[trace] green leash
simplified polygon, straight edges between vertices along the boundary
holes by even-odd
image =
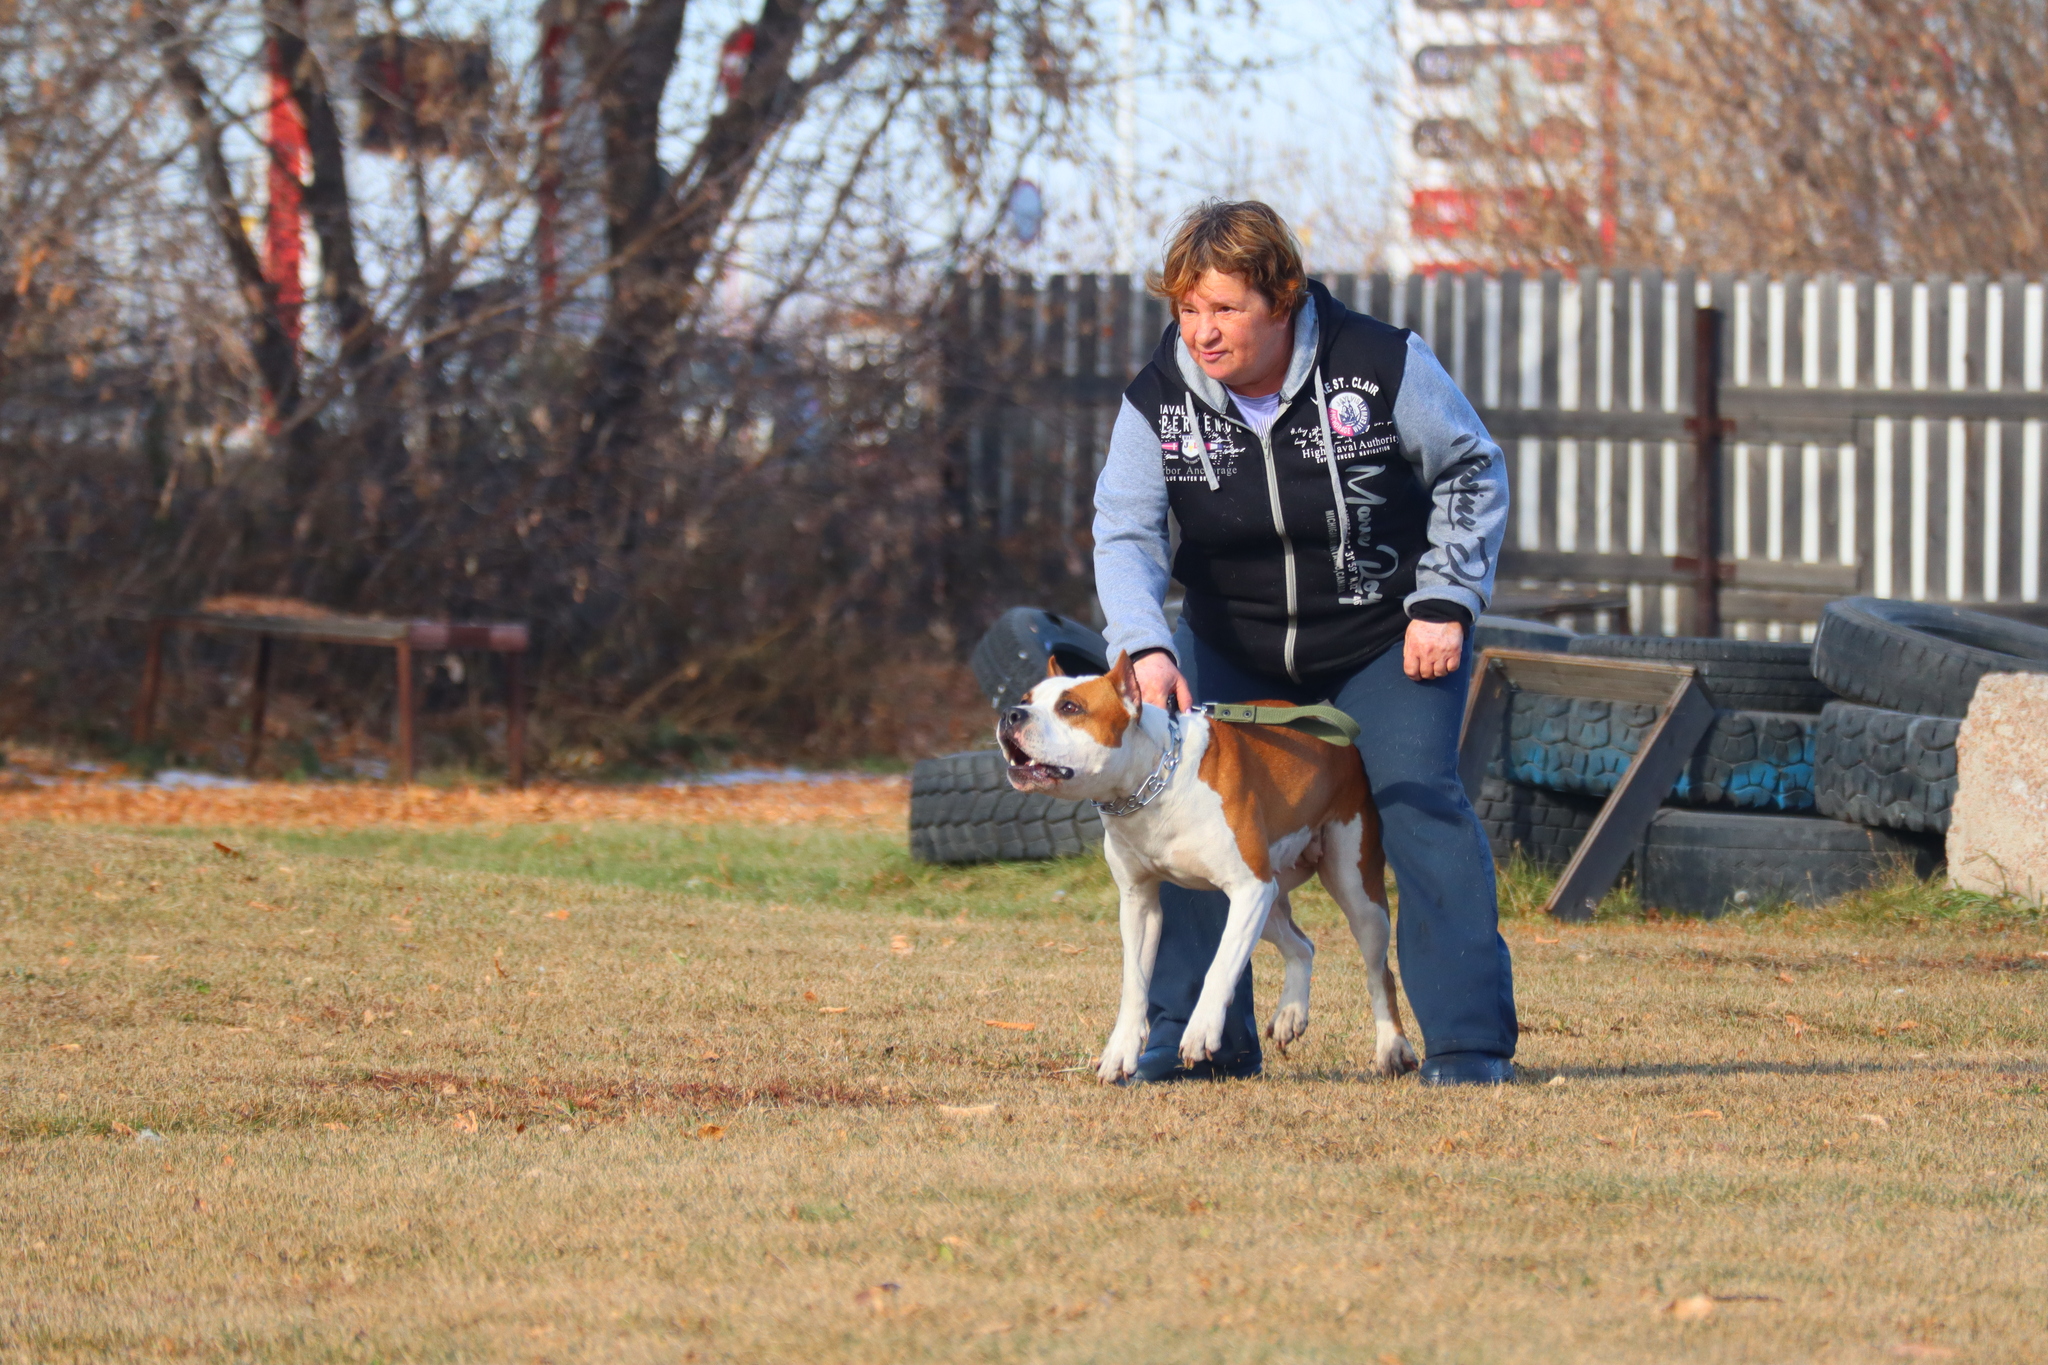
[[[1333,706],[1325,704],[1306,706],[1261,706],[1238,704],[1207,703],[1203,709],[1212,720],[1235,724],[1267,725],[1293,729],[1336,746],[1351,745],[1360,732],[1360,726],[1346,714]]]

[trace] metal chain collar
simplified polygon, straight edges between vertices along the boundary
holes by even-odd
[[[1165,790],[1178,766],[1182,751],[1180,722],[1178,712],[1169,708],[1167,714],[1169,742],[1156,767],[1136,791],[1125,797],[1106,802],[1098,800],[1092,803],[1101,814],[1111,816],[1130,815],[1147,806]]]

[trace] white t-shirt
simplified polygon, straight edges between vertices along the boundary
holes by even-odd
[[[1266,396],[1254,398],[1231,391],[1232,400],[1246,422],[1263,438],[1268,435],[1277,418],[1282,396],[1278,391]]]

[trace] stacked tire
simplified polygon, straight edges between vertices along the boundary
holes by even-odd
[[[1956,786],[1955,740],[1977,681],[1985,672],[2048,671],[2048,630],[1990,616],[1928,604],[1855,597],[1827,606],[1814,644],[1650,637],[1576,637],[1568,645],[1575,654],[1692,663],[1718,714],[1635,852],[1637,885],[1646,904],[1702,915],[1774,903],[1814,904],[1868,885],[1903,864],[1924,877],[1937,866]],[[1503,754],[1491,765],[1479,809],[1498,858],[1516,853],[1553,866],[1568,860],[1599,802],[1614,789],[1655,718],[1655,708],[1519,693],[1512,701]]]

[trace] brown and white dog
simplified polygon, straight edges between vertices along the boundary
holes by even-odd
[[[1358,752],[1290,729],[1213,722],[1198,711],[1179,719],[1179,760],[1172,762],[1174,717],[1143,701],[1130,659],[1123,653],[1107,676],[1063,676],[1056,662],[1020,704],[1006,711],[997,728],[1013,787],[1077,800],[1128,801],[1160,773],[1168,774],[1149,801],[1129,813],[1105,815],[1105,855],[1119,889],[1123,966],[1120,1011],[1097,1068],[1100,1079],[1111,1083],[1133,1073],[1146,1039],[1146,999],[1161,932],[1160,882],[1226,892],[1230,901],[1227,926],[1180,1045],[1183,1064],[1193,1065],[1220,1051],[1227,1007],[1258,937],[1274,942],[1284,961],[1283,993],[1266,1033],[1281,1050],[1305,1032],[1314,946],[1292,920],[1289,892],[1315,873],[1344,912],[1367,964],[1376,1030],[1376,1070],[1395,1076],[1418,1065],[1403,1029],[1387,954],[1390,930],[1380,824]]]

